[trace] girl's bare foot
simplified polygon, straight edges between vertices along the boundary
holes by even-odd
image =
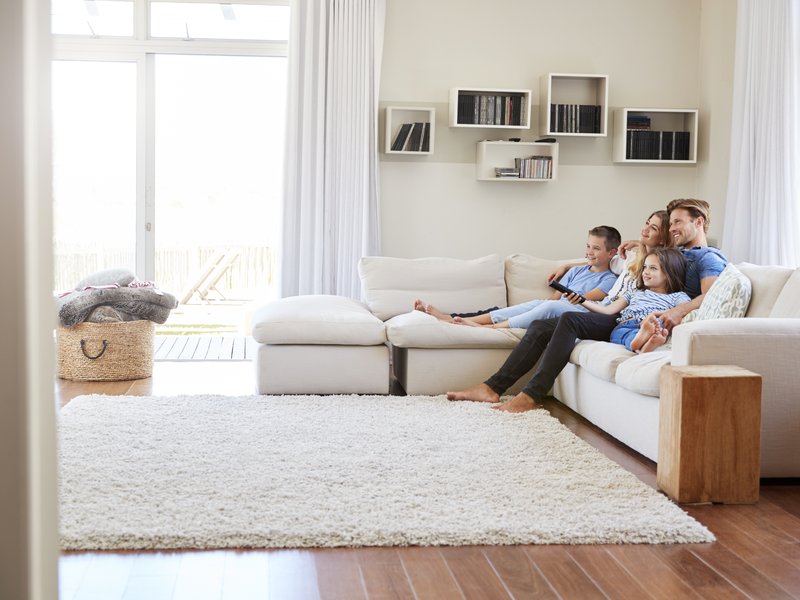
[[[447,399],[453,401],[470,401],[496,403],[500,401],[500,396],[486,384],[480,384],[461,391],[451,392],[447,391]]]
[[[638,333],[631,342],[631,349],[636,352],[640,350],[649,340],[654,333],[660,329],[660,325],[655,315],[654,314],[650,314],[642,320]]]
[[[510,400],[498,406],[494,406],[491,408],[498,410],[515,413],[524,412],[535,409],[538,406],[533,398],[524,393],[521,392]]]
[[[642,347],[640,351],[642,353],[649,352],[654,350],[662,346],[666,343],[668,336],[668,330],[661,328],[653,334],[650,338]]]

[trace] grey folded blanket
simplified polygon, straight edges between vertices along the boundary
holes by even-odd
[[[137,288],[122,287],[111,289],[91,289],[73,292],[58,301],[58,311],[60,323],[64,326],[72,326],[85,321],[98,306],[109,306],[118,311],[132,316],[137,319],[149,320],[162,325],[168,318],[171,310],[178,306],[178,301],[173,295],[153,287],[141,287]]]

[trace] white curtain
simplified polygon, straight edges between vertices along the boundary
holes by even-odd
[[[744,261],[760,264],[776,264],[794,267],[800,265],[800,111],[800,0],[738,0],[730,167],[722,249],[733,263]]]
[[[360,298],[361,290],[357,269],[359,257],[379,253],[378,174],[378,98],[386,0],[293,0],[291,4],[292,21],[289,48],[288,110],[287,115],[281,271],[281,295],[332,294]]]

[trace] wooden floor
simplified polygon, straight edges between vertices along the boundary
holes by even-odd
[[[232,360],[250,360],[254,359],[257,344],[253,338],[248,336],[211,335],[207,336],[193,335],[156,335],[154,345],[154,361],[209,361]]]
[[[695,598],[800,598],[800,481],[762,483],[760,502],[754,506],[685,506],[688,512],[712,530],[719,540],[712,544],[668,545],[553,546],[387,548],[309,550],[65,553],[60,562],[61,600],[262,599],[327,598],[347,600],[405,598],[412,599],[599,598],[662,599]],[[157,395],[208,393],[240,395],[253,393],[253,367],[248,361],[234,362],[157,362],[151,379],[129,382],[93,383],[57,381],[56,394],[62,406],[74,397],[86,393]],[[576,434],[649,484],[655,486],[655,464],[624,447],[553,399],[544,406]]]

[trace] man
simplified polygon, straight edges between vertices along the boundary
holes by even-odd
[[[576,312],[569,312],[558,318],[534,321],[499,370],[482,384],[457,392],[448,392],[447,397],[451,400],[466,400],[498,403],[501,395],[542,358],[533,376],[520,393],[507,402],[494,408],[511,412],[522,412],[536,408],[536,401],[546,397],[557,376],[568,362],[577,339],[607,341],[616,324],[616,315]],[[684,290],[692,300],[667,311],[657,313],[668,330],[679,324],[685,315],[699,306],[708,290],[727,264],[727,260],[718,249],[708,246],[706,235],[710,219],[708,202],[696,199],[676,199],[667,205],[670,221],[670,234],[681,249],[687,262]]]

